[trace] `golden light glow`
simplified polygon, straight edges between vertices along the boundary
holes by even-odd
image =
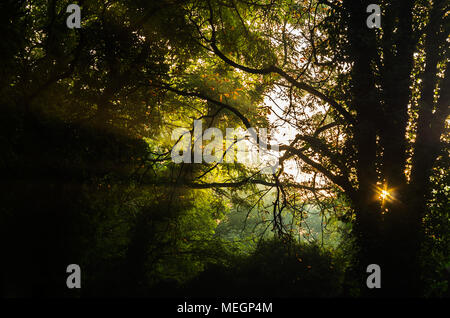
[[[390,192],[394,189],[388,189],[386,184],[385,186],[384,184],[383,188],[377,188],[377,191],[379,200],[381,200],[383,205],[386,201],[390,201],[389,202],[394,200],[393,194]]]

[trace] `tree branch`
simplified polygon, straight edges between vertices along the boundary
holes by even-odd
[[[210,13],[209,22],[211,26],[212,30],[211,40],[208,41],[214,53],[226,63],[229,65],[251,74],[268,75],[266,74],[275,73],[281,76],[297,88],[305,91],[315,96],[329,104],[341,114],[349,124],[356,125],[356,121],[350,113],[338,103],[330,97],[321,92],[315,88],[303,82],[297,80],[280,68],[274,65],[268,66],[264,68],[258,69],[253,68],[242,65],[235,62],[226,56],[218,47],[216,41],[216,31],[214,25],[213,10],[209,1],[208,2]]]

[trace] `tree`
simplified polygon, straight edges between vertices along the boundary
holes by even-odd
[[[8,1],[2,5],[0,28],[9,39],[1,44],[4,65],[0,80],[0,102],[3,108],[0,145],[2,152],[1,168],[4,173],[2,217],[3,242],[15,237],[17,244],[4,248],[16,256],[30,244],[47,263],[39,265],[44,274],[38,284],[44,284],[46,276],[59,281],[45,265],[68,262],[72,254],[61,246],[71,246],[91,269],[112,261],[112,273],[127,271],[131,276],[127,292],[142,294],[148,286],[143,283],[145,274],[159,280],[196,272],[227,248],[208,238],[227,209],[223,201],[244,202],[249,211],[271,190],[272,208],[260,204],[261,212],[271,217],[272,230],[286,242],[292,241],[292,227],[283,219],[288,212],[295,227],[302,227],[307,205],[320,208],[323,228],[325,211],[332,211],[338,219],[351,225],[359,250],[355,273],[367,295],[418,295],[423,289],[419,278],[421,273],[420,248],[429,230],[445,233],[434,221],[445,216],[446,185],[443,181],[448,170],[449,60],[449,5],[443,0],[381,1],[381,28],[369,29],[366,24],[368,1],[221,0],[103,1],[80,1],[82,12],[81,28],[68,29],[65,22],[68,1]],[[259,175],[259,168],[238,163],[204,164],[173,164],[169,153],[180,140],[170,140],[174,128],[191,128],[195,119],[203,121],[203,127],[291,129],[294,135],[266,141],[270,151],[279,142],[279,169],[271,175]],[[365,285],[367,264],[379,264],[382,272],[382,290],[368,290]],[[303,178],[294,178],[288,169],[296,164]],[[32,238],[48,228],[48,235],[35,242]],[[34,220],[23,226],[26,219]]]
[[[260,76],[265,85],[258,92],[264,94],[276,86],[289,103],[282,113],[282,120],[296,128],[298,133],[290,143],[281,145],[281,164],[293,157],[298,158],[306,171],[313,171],[341,189],[350,200],[355,215],[354,230],[360,248],[358,274],[362,279],[368,264],[375,263],[381,266],[383,273],[383,295],[417,295],[420,289],[419,282],[420,263],[418,251],[423,238],[422,220],[428,213],[427,201],[430,196],[430,178],[433,167],[444,145],[441,141],[449,112],[449,54],[447,42],[449,33],[448,4],[444,1],[405,1],[393,3],[382,1],[382,29],[368,29],[366,23],[368,1],[308,1],[300,3],[293,1],[234,1],[228,4],[217,1],[197,1],[186,5],[186,16],[197,31],[192,38],[208,52],[208,58],[220,61],[225,69],[244,72],[251,76]],[[174,88],[161,86],[170,92],[203,100],[219,108],[233,112],[247,128],[252,125],[251,120],[243,114],[242,105],[234,105],[218,100],[211,94],[187,87]],[[284,206],[288,196],[282,188],[288,188],[281,172],[273,176],[273,184],[281,190]],[[326,110],[304,120],[299,113],[307,107],[317,108],[324,104]]]
[[[170,66],[165,59],[171,57],[168,45],[183,47],[170,41],[177,41],[164,26],[174,6],[164,7],[165,11],[152,20],[152,15],[161,9],[159,3],[152,3],[144,18],[154,23],[143,27],[133,3],[94,1],[79,2],[82,8],[81,28],[69,29],[66,24],[68,1],[2,1],[0,28],[9,38],[2,44],[1,57],[5,62],[0,82],[0,103],[2,110],[0,133],[0,167],[2,175],[0,217],[2,249],[6,254],[1,265],[4,288],[2,292],[7,297],[39,296],[48,297],[107,295],[151,295],[156,284],[170,276],[172,280],[185,280],[200,270],[207,260],[226,257],[225,247],[209,237],[217,225],[215,221],[224,210],[219,199],[209,193],[202,196],[208,204],[193,204],[193,190],[165,184],[160,176],[176,172],[173,164],[163,162],[155,151],[155,141],[167,140],[158,136],[163,117],[173,112],[168,101],[162,110],[162,93],[149,88],[149,83],[166,79]],[[81,266],[83,289],[70,290],[65,287],[65,268],[73,262]],[[218,216],[210,214],[210,206],[215,203]],[[173,50],[173,55],[182,54],[183,49]],[[24,275],[31,267],[34,274]]]

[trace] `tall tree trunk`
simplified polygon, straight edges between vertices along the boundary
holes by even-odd
[[[379,264],[381,255],[380,232],[381,219],[379,202],[374,199],[374,190],[377,180],[376,164],[377,152],[377,145],[376,124],[374,120],[378,115],[379,101],[375,88],[375,81],[371,67],[371,63],[376,51],[374,37],[365,24],[364,13],[368,3],[351,1],[346,4],[350,14],[348,34],[351,45],[350,53],[353,57],[354,65],[352,71],[352,100],[351,107],[357,111],[356,119],[357,123],[354,130],[357,152],[357,174],[359,186],[354,204],[356,215],[355,232],[359,247],[359,262],[357,266],[357,274],[361,279],[362,291],[366,294],[366,269],[369,264]]]

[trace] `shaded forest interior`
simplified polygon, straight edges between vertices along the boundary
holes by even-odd
[[[0,80],[0,220],[2,297],[131,297],[216,296],[333,297],[409,296],[450,297],[449,119],[450,53],[448,42],[450,26],[448,1],[378,1],[383,10],[381,30],[368,29],[366,23],[368,1],[166,0],[80,1],[82,28],[69,29],[66,24],[68,1],[6,1],[0,4],[1,59]],[[202,120],[204,129],[216,127],[225,133],[227,128],[266,128],[278,134],[271,141],[279,143],[279,169],[272,174],[261,174],[259,167],[237,162],[209,163],[175,163],[170,156],[178,141],[171,133],[181,127],[193,131],[193,120]],[[82,289],[66,288],[66,266],[78,263],[82,271]],[[373,263],[382,265],[382,289],[368,289],[366,266]]]

